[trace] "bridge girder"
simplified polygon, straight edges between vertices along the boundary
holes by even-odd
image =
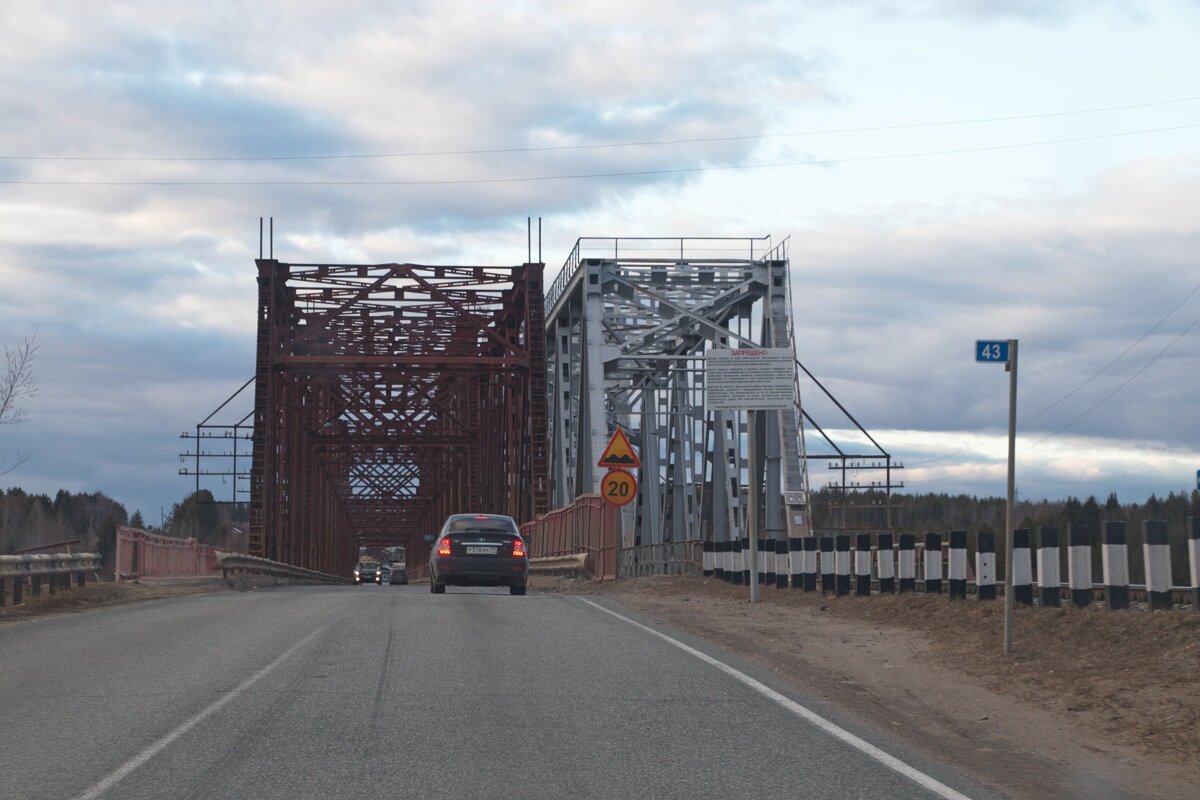
[[[348,569],[358,539],[405,545],[411,555],[420,559],[422,536],[435,530],[446,514],[477,509],[508,514],[522,521],[548,510],[542,286],[542,265],[534,262],[512,267],[473,266],[294,264],[260,258],[258,327],[251,490],[250,553],[332,573]]]
[[[703,359],[706,349],[726,347],[794,347],[786,244],[772,248],[768,239],[675,239],[581,238],[546,296],[546,328],[552,504],[560,508],[582,493],[598,491],[604,470],[595,466],[611,434],[620,426],[640,451],[638,500],[624,509],[624,546],[700,538],[725,542],[745,536],[748,498],[747,425],[745,413],[705,413]],[[806,535],[811,531],[799,392],[793,410],[760,413],[759,469],[766,487],[759,495],[767,537],[777,539]]]

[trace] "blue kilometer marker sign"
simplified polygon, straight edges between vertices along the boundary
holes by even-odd
[[[975,344],[975,361],[986,363],[1009,363],[1009,342],[1005,340],[977,340]]]

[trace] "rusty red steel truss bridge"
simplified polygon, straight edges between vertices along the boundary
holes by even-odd
[[[288,263],[259,258],[258,267],[258,330],[250,489],[249,553],[324,572],[343,572],[361,546],[405,545],[413,563],[422,560],[424,535],[435,533],[449,512],[503,510],[524,521],[548,510],[545,354],[541,262],[509,266],[433,266],[405,263],[365,265]]]

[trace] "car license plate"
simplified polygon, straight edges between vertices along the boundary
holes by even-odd
[[[469,555],[487,555],[491,556],[497,553],[497,547],[477,546],[466,546],[466,553]]]

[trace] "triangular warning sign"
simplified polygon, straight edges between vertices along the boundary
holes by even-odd
[[[617,427],[597,465],[601,467],[616,468],[624,467],[629,468],[640,468],[641,464],[622,428]]]

